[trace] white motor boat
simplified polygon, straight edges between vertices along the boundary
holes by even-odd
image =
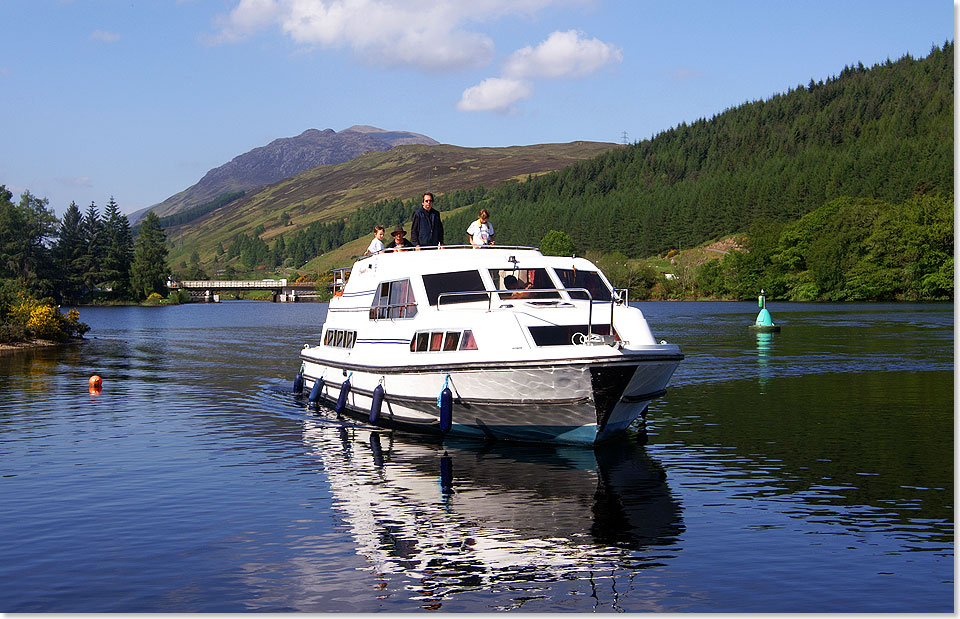
[[[294,390],[310,389],[309,401],[332,403],[336,412],[362,418],[376,425],[433,433],[590,445],[622,432],[644,413],[652,400],[662,395],[682,357],[678,345],[656,341],[641,310],[629,304],[626,290],[614,289],[597,267],[585,258],[546,256],[533,247],[448,247],[390,252],[361,258],[349,269],[335,270],[335,296],[331,301],[318,345],[305,345],[299,354],[302,362]]]

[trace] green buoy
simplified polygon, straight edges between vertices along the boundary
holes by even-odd
[[[760,309],[755,322],[750,328],[760,331],[771,332],[780,332],[780,327],[775,325],[769,312],[765,306],[765,290],[762,289],[758,301]]]

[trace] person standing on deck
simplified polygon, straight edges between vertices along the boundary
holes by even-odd
[[[489,213],[486,208],[479,211],[479,218],[470,225],[467,230],[469,241],[474,247],[479,247],[487,245],[493,245],[495,232],[493,227],[489,220]]]
[[[423,194],[422,207],[414,213],[411,225],[411,241],[419,251],[421,246],[443,246],[443,226],[439,212],[433,209],[434,196],[430,192]]]

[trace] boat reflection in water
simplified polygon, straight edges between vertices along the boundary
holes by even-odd
[[[412,588],[424,608],[432,608],[464,591],[505,589],[512,583],[570,582],[570,588],[596,589],[597,580],[627,578],[636,569],[661,564],[676,551],[676,538],[683,530],[680,507],[670,493],[662,470],[631,437],[606,442],[600,450],[575,447],[445,441],[351,426],[333,426],[323,419],[306,419],[302,436],[313,454],[321,460],[329,480],[335,504],[354,539],[358,553],[368,561],[381,589]]]

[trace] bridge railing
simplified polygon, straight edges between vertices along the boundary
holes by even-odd
[[[200,288],[205,289],[279,289],[288,286],[287,279],[265,279],[263,280],[184,280],[176,283],[176,287],[186,289],[196,289]]]

